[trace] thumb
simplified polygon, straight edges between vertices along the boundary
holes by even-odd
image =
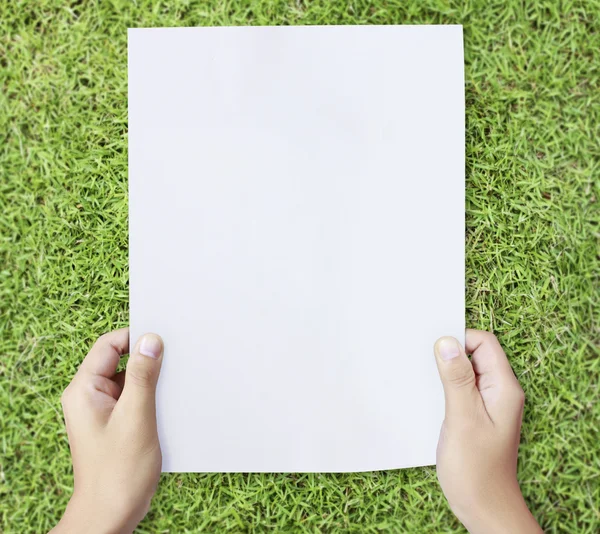
[[[464,349],[454,337],[442,337],[435,342],[434,350],[438,369],[443,386],[445,397],[447,419],[458,418],[473,414],[482,407],[482,400],[477,387],[475,373],[470,361],[466,355]]]
[[[161,337],[155,334],[146,334],[139,339],[129,357],[126,368],[124,385],[120,400],[124,404],[136,407],[145,412],[147,416],[155,416],[155,393],[161,366],[163,353],[163,343]]]

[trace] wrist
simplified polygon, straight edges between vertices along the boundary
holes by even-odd
[[[58,525],[53,529],[52,534],[69,534],[73,533],[100,534],[131,534],[135,528],[137,523],[119,516],[120,514],[105,510],[75,495],[73,495],[67,506],[65,512]]]
[[[455,514],[471,534],[538,534],[543,532],[529,510],[520,490],[516,491],[502,492],[493,497],[487,498],[484,502],[478,503],[462,511],[458,510]]]

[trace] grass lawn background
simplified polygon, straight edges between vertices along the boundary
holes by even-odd
[[[0,6],[0,532],[44,532],[57,522],[69,498],[72,482],[70,458],[59,398],[94,339],[103,332],[128,325],[127,140],[127,27],[149,26],[336,24],[464,24],[466,70],[467,326],[495,331],[505,348],[527,396],[518,473],[526,499],[547,532],[600,532],[599,385],[599,333],[600,9],[599,1],[495,0],[472,2],[374,0],[345,2],[308,1],[108,1],[6,0]],[[463,532],[448,509],[432,468],[344,475],[164,475],[141,532]]]

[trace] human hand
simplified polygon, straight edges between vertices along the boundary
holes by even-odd
[[[139,340],[130,355],[126,370],[116,373],[120,357],[129,351],[129,329],[122,329],[105,334],[98,339],[63,394],[62,401],[74,469],[74,491],[63,518],[52,533],[131,533],[147,512],[160,476],[162,460],[156,425],[155,391],[162,360],[163,346],[161,338],[153,334],[147,334]]]
[[[521,493],[517,479],[517,459],[524,402],[524,394],[496,337],[491,333],[473,330],[466,330],[466,352],[472,355],[470,362],[464,350],[455,338],[443,337],[436,342],[434,351],[444,389],[446,409],[437,450],[437,474],[443,491],[453,512],[471,533],[512,533],[541,533],[541,529],[529,511]]]

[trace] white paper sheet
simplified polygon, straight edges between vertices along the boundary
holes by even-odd
[[[161,334],[167,347],[156,401],[164,472],[339,472],[376,470],[433,464],[443,410],[443,395],[432,353],[433,342],[442,334],[464,338],[464,105],[462,26],[342,26],[338,27],[273,27],[129,29],[130,316],[132,341],[147,330]]]

